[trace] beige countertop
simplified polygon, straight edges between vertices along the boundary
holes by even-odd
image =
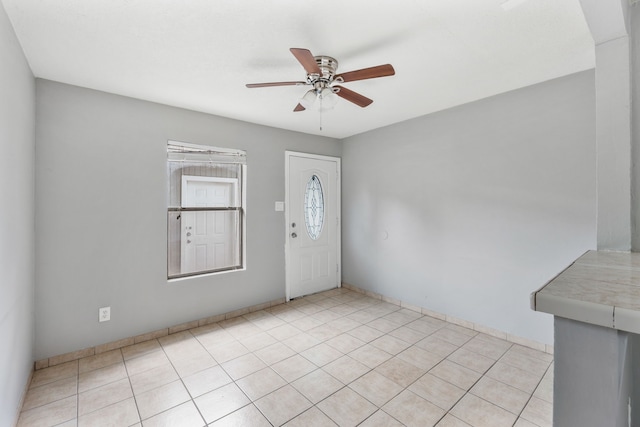
[[[588,251],[562,272],[537,291],[531,294],[531,309],[562,317],[634,333],[640,333],[640,253],[620,252]]]

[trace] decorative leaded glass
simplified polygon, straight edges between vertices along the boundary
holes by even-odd
[[[319,177],[314,174],[309,180],[307,184],[304,199],[304,213],[306,228],[309,235],[312,240],[317,240],[321,233],[324,220],[324,201],[323,192]]]

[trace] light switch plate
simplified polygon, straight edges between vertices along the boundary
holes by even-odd
[[[282,201],[276,201],[275,204],[275,211],[281,212],[279,211],[284,211],[284,202]]]

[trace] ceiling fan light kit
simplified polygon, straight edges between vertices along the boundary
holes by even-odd
[[[299,104],[307,110],[311,109],[317,101],[319,101],[318,110],[322,112],[328,111],[333,109],[337,103],[337,93],[339,88],[326,87],[321,89],[314,88],[307,91],[303,97],[299,99]]]
[[[324,89],[319,93],[317,97],[320,101],[319,111],[329,111],[333,109],[337,103],[338,99],[337,92],[340,90],[337,88],[330,88],[332,87]]]
[[[305,109],[309,109],[315,102],[317,95],[315,91],[315,89],[311,89],[307,91],[303,97],[299,99],[299,105],[301,105]]]
[[[247,84],[248,88],[300,85],[313,87],[305,93],[293,111],[298,112],[310,109],[318,101],[320,112],[333,109],[337,102],[338,96],[363,108],[371,104],[372,100],[356,92],[333,84],[395,75],[395,70],[391,65],[387,64],[349,72],[337,75],[338,62],[335,58],[328,56],[313,56],[309,50],[298,48],[289,49],[306,71],[307,75],[305,81],[276,82]]]

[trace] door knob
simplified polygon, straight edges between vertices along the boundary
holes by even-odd
[[[291,237],[294,238],[298,237],[296,236],[298,235],[294,232],[295,233],[291,233]]]

